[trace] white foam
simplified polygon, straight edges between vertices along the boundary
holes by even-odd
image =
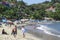
[[[40,27],[38,27],[35,29],[44,30],[42,31],[48,34],[53,35],[59,37],[60,37],[60,35],[56,35],[50,32],[50,30],[53,31],[51,30],[58,32],[56,30],[49,28],[48,27],[44,25],[40,25]]]

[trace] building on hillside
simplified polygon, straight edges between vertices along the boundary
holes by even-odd
[[[4,1],[13,2],[17,2],[17,0],[1,0]]]
[[[17,1],[18,0],[2,0],[2,2],[6,2],[13,3],[15,4]]]
[[[55,12],[55,7],[52,6],[48,8],[44,11],[50,11]]]
[[[17,0],[2,0],[2,4],[3,4],[9,7],[13,7],[14,6],[15,8]]]

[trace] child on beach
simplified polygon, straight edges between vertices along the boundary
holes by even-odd
[[[24,39],[25,35],[26,31],[24,26],[22,26],[21,31],[22,29],[23,37]]]
[[[17,27],[15,26],[12,30],[12,32],[11,35],[12,33],[15,38],[17,34]]]

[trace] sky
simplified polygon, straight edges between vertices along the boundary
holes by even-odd
[[[41,2],[47,1],[51,1],[49,0],[22,0],[29,5],[34,4],[43,3]]]

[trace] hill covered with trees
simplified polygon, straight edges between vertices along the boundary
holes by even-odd
[[[60,20],[60,0],[51,0],[51,2],[47,1],[46,1],[42,3],[36,4],[28,5],[23,1],[19,1],[13,0],[15,1],[3,0],[4,1],[0,0],[0,18],[4,17],[12,19],[17,18],[15,19],[27,18],[31,19],[29,18],[36,19],[44,19],[44,17],[47,17],[52,18],[56,20]]]

